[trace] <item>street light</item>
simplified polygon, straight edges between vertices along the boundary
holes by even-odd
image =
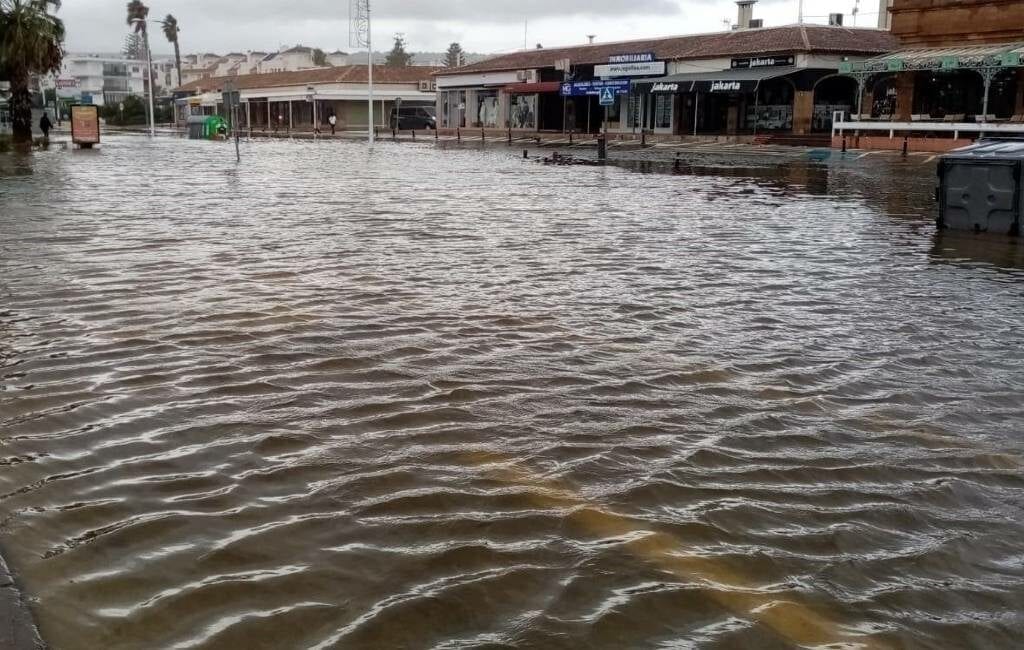
[[[141,22],[147,61],[147,74],[149,85],[148,97],[149,99],[148,103],[150,132],[151,137],[155,137],[154,98],[154,88],[152,74],[152,67],[151,54],[148,37],[148,30],[146,27],[146,22],[160,22],[136,18],[130,22],[134,25]]]

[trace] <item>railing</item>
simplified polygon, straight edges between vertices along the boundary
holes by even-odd
[[[928,121],[922,120],[906,122],[902,121],[848,120],[844,112],[835,112],[833,116],[832,136],[841,136],[849,132],[888,132],[890,139],[895,138],[897,133],[905,134],[920,133],[951,133],[954,139],[958,139],[962,133],[976,135],[1024,135],[1024,122],[993,122],[989,121],[977,122]]]

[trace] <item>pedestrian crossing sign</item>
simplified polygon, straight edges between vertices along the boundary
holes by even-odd
[[[615,104],[615,92],[613,88],[600,88],[599,102],[601,106],[610,106]]]

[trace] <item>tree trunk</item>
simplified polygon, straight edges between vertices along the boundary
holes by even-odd
[[[176,38],[173,43],[174,45],[177,72],[178,74],[178,87],[184,85],[184,82],[182,78],[181,60],[180,53],[180,46]]]
[[[31,98],[28,86],[29,78],[27,73],[20,71],[14,71],[10,79],[10,97],[9,104],[12,127],[12,137],[14,142],[19,143],[32,142],[32,111]]]

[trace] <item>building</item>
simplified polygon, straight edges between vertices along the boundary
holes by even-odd
[[[857,146],[876,148],[901,148],[905,136],[909,147],[940,151],[968,144],[982,134],[1024,134],[1024,2],[1005,0],[891,0],[891,31],[900,43],[893,51],[866,61],[846,63],[841,71],[858,82],[862,91],[859,108],[836,136],[855,136]]]
[[[356,63],[355,58],[348,53],[339,50],[327,54],[327,60],[330,65],[335,66],[347,66]],[[363,57],[363,62],[365,62],[365,57]]]
[[[127,59],[113,55],[93,54],[69,54],[64,57],[60,72],[44,80],[43,85],[49,88],[56,87],[58,97],[64,102],[103,105],[117,105],[130,95],[145,96],[148,85],[146,78],[146,61]]]
[[[736,28],[727,32],[550,49],[536,49],[501,55],[437,74],[439,124],[448,128],[462,127],[586,133],[596,133],[606,126],[610,133],[649,133],[666,136],[699,135],[753,136],[759,134],[828,134],[835,111],[849,111],[856,105],[857,81],[837,74],[842,63],[864,60],[892,50],[898,45],[888,31],[805,24],[761,29],[751,15],[755,0],[741,0]],[[599,101],[602,91],[616,96],[606,113]]]
[[[64,57],[61,69],[57,74],[44,77],[43,86],[48,89],[56,88],[58,97],[65,103],[82,103],[99,105],[118,104],[132,94],[143,98],[148,92],[149,80],[146,74],[146,62],[142,60],[127,59],[119,55],[94,53],[71,53]],[[153,82],[156,88],[156,98],[169,96],[171,90],[179,85],[176,63],[172,57],[160,57],[152,60]]]
[[[176,91],[179,122],[190,115],[224,114],[222,94],[229,84],[239,92],[243,113],[240,118],[244,127],[258,131],[310,131],[313,127],[315,109],[318,123],[323,124],[331,113],[338,117],[338,130],[366,130],[368,122],[368,66],[341,66],[297,71],[231,76],[203,79],[187,84]],[[375,126],[387,127],[390,109],[397,103],[432,105],[435,100],[432,77],[437,67],[396,67],[374,66]]]
[[[257,71],[261,74],[298,71],[322,67],[314,64],[314,48],[298,45],[267,55],[259,64]]]

